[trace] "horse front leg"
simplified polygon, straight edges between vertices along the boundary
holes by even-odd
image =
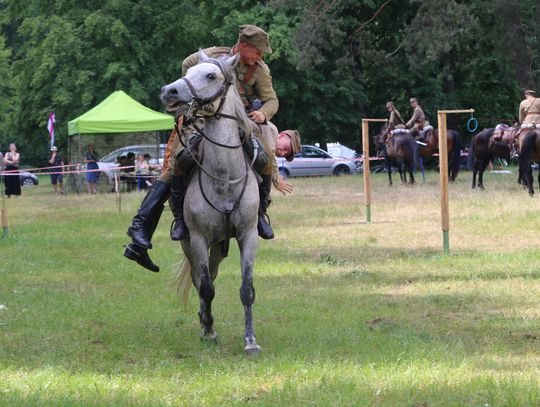
[[[260,346],[256,342],[253,320],[252,308],[255,300],[255,290],[253,284],[253,275],[255,255],[257,247],[257,242],[258,236],[255,228],[246,233],[238,242],[240,250],[241,260],[242,283],[240,289],[240,295],[241,301],[244,307],[245,317],[245,330],[244,334],[245,348],[245,354],[249,356],[259,354],[261,350]]]
[[[389,186],[392,186],[391,167],[391,163],[386,157],[385,160],[385,164],[389,179]]]
[[[209,267],[208,248],[204,237],[194,233],[190,237],[192,263],[193,269],[193,273],[192,278],[199,295],[200,306],[198,314],[201,326],[201,339],[205,341],[211,341],[215,342],[217,339],[217,334],[214,328],[214,320],[212,315],[211,306],[212,301],[215,295],[215,289]]]
[[[414,170],[414,163],[411,163],[409,166],[409,174],[410,184],[415,184]]]

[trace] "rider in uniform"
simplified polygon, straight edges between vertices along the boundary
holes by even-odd
[[[525,91],[525,98],[519,105],[519,122],[521,123],[520,134],[528,129],[532,129],[540,127],[540,100],[536,96],[536,92],[529,89]]]
[[[404,124],[404,122],[399,112],[395,107],[394,102],[390,101],[386,103],[386,107],[388,111],[389,113],[390,111],[390,116],[388,120],[388,129],[390,130],[394,129],[397,125]]]
[[[269,141],[278,139],[277,128],[269,121],[277,112],[279,104],[273,87],[269,68],[262,60],[263,53],[272,53],[267,33],[259,27],[252,25],[241,25],[237,44],[231,48],[225,47],[213,47],[203,51],[209,56],[216,58],[240,54],[240,60],[237,66],[235,84],[243,100],[250,118],[260,126],[262,139],[266,152],[273,156],[273,166],[269,169],[265,168],[260,187],[261,205],[259,211],[258,230],[262,238],[269,239],[273,238],[273,231],[265,219],[265,211],[264,202],[268,202],[268,197],[272,183],[282,193],[292,192],[292,186],[277,174],[277,161],[275,157],[276,151],[267,147],[272,145]],[[159,271],[159,267],[152,262],[146,250],[152,247],[151,239],[163,210],[164,202],[172,195],[170,204],[175,220],[171,228],[171,239],[182,240],[190,237],[183,218],[183,201],[187,183],[180,167],[176,162],[175,158],[182,153],[183,146],[178,135],[173,131],[169,140],[164,165],[164,170],[160,178],[148,192],[141,205],[128,230],[128,234],[132,239],[132,243],[128,245],[124,254],[127,258],[135,261],[140,265],[154,272]],[[182,77],[187,70],[198,63],[198,54],[193,54],[182,62]],[[297,131],[293,138],[289,136],[293,158],[300,148],[300,139]],[[193,131],[188,129],[185,133],[191,135]],[[190,140],[181,140],[185,143]]]
[[[424,127],[426,122],[426,118],[423,110],[420,106],[416,98],[410,98],[410,106],[414,109],[413,114],[409,120],[406,124],[406,126],[409,130],[411,135],[415,137],[419,131],[422,131]]]

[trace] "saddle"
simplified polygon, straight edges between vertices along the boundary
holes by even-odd
[[[492,138],[492,141],[490,139],[490,145],[493,140],[493,142],[502,142],[510,146],[514,143],[516,137],[518,132],[515,127],[511,127],[505,124],[498,124],[495,128]]]
[[[419,131],[417,136],[416,137],[416,141],[425,142],[428,134],[429,132],[434,130],[434,127],[429,124],[429,122],[425,122],[428,124],[424,127],[423,127],[421,131]]]

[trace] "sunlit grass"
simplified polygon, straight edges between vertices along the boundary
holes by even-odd
[[[372,223],[366,225],[361,176],[294,179],[295,193],[287,198],[274,193],[270,214],[277,237],[273,241],[260,241],[255,274],[255,328],[263,353],[255,360],[243,356],[243,311],[239,296],[240,277],[238,251],[234,244],[218,275],[213,311],[220,342],[215,346],[200,343],[195,292],[184,309],[172,285],[181,256],[179,246],[167,238],[171,212],[165,211],[155,236],[152,257],[163,269],[159,274],[150,273],[123,258],[122,244],[129,242],[124,232],[142,197],[141,193],[122,194],[122,213],[118,209],[114,194],[53,196],[45,177],[38,188],[23,189],[23,197],[5,200],[10,222],[9,238],[0,241],[0,363],[0,405],[70,405],[253,405],[540,406],[540,290],[539,197],[530,198],[515,182],[515,175],[486,174],[486,191],[470,190],[470,173],[463,173],[450,188],[450,255],[443,256],[437,173],[429,173],[426,184],[387,187],[386,174],[373,175]]]

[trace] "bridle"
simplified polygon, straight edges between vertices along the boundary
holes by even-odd
[[[188,150],[194,161],[199,168],[198,181],[201,193],[207,204],[215,210],[225,215],[225,228],[227,236],[230,236],[230,217],[233,211],[238,208],[247,187],[248,178],[250,167],[246,160],[245,165],[245,173],[241,177],[234,179],[222,179],[210,173],[196,157],[188,143],[184,143],[181,136],[182,132],[178,127],[178,116],[175,121],[175,129],[182,144]],[[239,123],[244,123],[239,117],[226,114],[221,112],[225,102],[228,91],[233,82],[233,78],[231,74],[226,72],[218,60],[209,59],[200,63],[210,63],[218,66],[224,78],[223,82],[214,94],[204,98],[200,96],[194,86],[187,77],[182,77],[180,80],[184,81],[189,89],[192,95],[188,110],[184,115],[184,121],[185,125],[192,125],[199,134],[211,143],[220,147],[231,149],[242,148],[245,136],[240,144],[232,145],[220,143],[208,137],[200,127],[196,123],[196,119],[201,117],[206,119],[211,118],[218,120],[222,118],[233,120]],[[202,175],[203,171],[205,175],[218,182],[233,184],[243,182],[240,194],[231,204],[229,203],[225,209],[221,209],[212,203],[204,191],[202,180]],[[221,98],[218,106],[216,110],[212,112],[209,107],[219,98]],[[224,241],[227,242],[222,248],[222,254],[228,253],[228,237]],[[258,152],[255,150],[252,164],[253,165]]]

